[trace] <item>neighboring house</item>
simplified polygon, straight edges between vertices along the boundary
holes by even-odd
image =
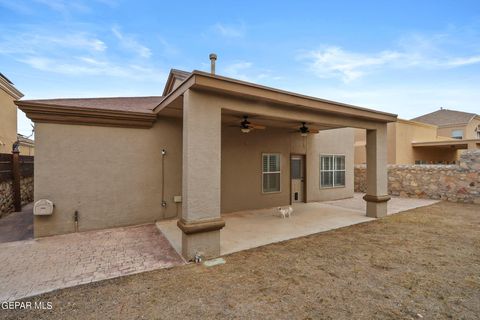
[[[35,200],[50,199],[55,205],[52,216],[34,216],[35,237],[75,232],[74,216],[78,216],[78,227],[80,231],[152,222],[163,219],[179,218],[178,225],[182,232],[182,254],[190,260],[198,251],[209,257],[220,254],[220,230],[225,224],[221,214],[236,211],[284,206],[296,202],[308,202],[353,197],[354,127],[368,129],[367,149],[369,165],[368,170],[367,215],[373,217],[385,216],[387,207],[386,128],[388,122],[396,121],[396,115],[311,97],[198,71],[188,72],[172,70],[166,84],[163,96],[116,98],[30,100],[16,102],[35,124]]]
[[[448,137],[455,139],[461,139],[465,140],[480,139],[480,116],[476,114],[440,108],[440,110],[411,119],[414,121],[430,124],[438,127],[438,135]]]
[[[459,150],[468,149],[480,149],[480,117],[475,114],[449,110],[445,109],[441,109],[435,112],[409,120],[398,119],[397,122],[389,123],[387,127],[388,145],[388,164],[449,164],[456,163],[459,157]],[[366,162],[365,138],[365,130],[360,129],[356,129],[355,134],[355,164],[361,164]]]
[[[23,135],[19,134],[17,134],[17,140],[19,144],[19,150],[21,155],[35,156],[34,155],[34,151],[35,145],[33,140]]]
[[[0,153],[11,153],[13,144],[17,139],[17,108],[13,101],[20,99],[24,95],[17,89],[16,89],[11,81],[0,72]]]

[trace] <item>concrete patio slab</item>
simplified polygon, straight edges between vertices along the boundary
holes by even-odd
[[[294,212],[291,218],[282,219],[276,215],[276,209],[268,209],[247,211],[225,214],[223,215],[226,225],[221,231],[221,254],[223,255],[272,243],[308,235],[373,220],[365,215],[365,202],[362,198],[363,194],[355,194],[354,198],[323,202],[301,203],[294,205]],[[419,207],[433,204],[439,201],[432,200],[401,198],[392,198],[388,207],[388,215]],[[176,220],[158,221],[157,226],[170,242],[177,252],[181,252],[181,232],[176,224]]]
[[[139,226],[92,231],[55,236],[31,240],[11,242],[0,244],[0,260],[2,264],[0,271],[0,301],[11,301],[58,289],[141,272],[184,264],[183,260],[170,245],[168,241],[153,224]]]

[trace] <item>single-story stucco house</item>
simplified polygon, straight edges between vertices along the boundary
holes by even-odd
[[[189,260],[199,251],[206,256],[215,256],[220,254],[220,230],[225,224],[221,214],[238,211],[283,206],[296,202],[308,202],[353,197],[354,128],[367,129],[368,192],[364,198],[367,202],[366,214],[371,217],[385,217],[387,210],[387,123],[396,121],[396,115],[302,95],[216,75],[213,68],[216,56],[212,55],[212,72],[171,70],[162,96],[119,98],[23,100],[15,102],[35,124],[36,137],[35,180],[35,200],[48,199],[55,204],[52,216],[34,216],[34,232],[36,237],[75,232],[74,216],[78,217],[79,231],[145,223],[163,219],[178,219],[178,226],[182,231],[182,253]]]

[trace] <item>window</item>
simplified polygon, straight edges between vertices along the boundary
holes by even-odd
[[[480,125],[479,124],[475,130],[476,132],[477,139],[480,139]]]
[[[345,187],[345,155],[320,155],[320,187],[322,188]]]
[[[452,138],[457,139],[463,139],[463,130],[452,130],[451,135]]]
[[[263,166],[262,177],[262,189],[264,193],[280,192],[280,177],[281,173],[280,164],[280,154],[263,154],[262,157]]]

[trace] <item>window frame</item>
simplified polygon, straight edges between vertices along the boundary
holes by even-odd
[[[346,155],[344,154],[320,154],[319,157],[319,185],[320,189],[346,188]],[[322,186],[322,172],[332,172],[332,185],[330,186]],[[322,157],[332,157],[332,169],[328,170],[323,170],[322,167]],[[344,172],[344,181],[343,185],[336,185],[335,182],[335,172]],[[336,158],[339,157],[343,157],[344,159],[344,169],[340,170],[336,170]]]
[[[460,140],[464,139],[464,137],[465,133],[463,129],[452,129],[451,132],[451,138]],[[461,136],[454,136],[454,132],[461,132]]]
[[[270,194],[281,193],[282,191],[282,166],[281,153],[271,152],[267,153],[262,153],[261,160],[261,172],[262,172],[261,176],[261,180],[262,194]],[[279,187],[278,191],[265,191],[264,180],[264,175],[267,174],[275,174],[278,173],[279,175]],[[278,156],[279,167],[279,171],[264,171],[264,157],[267,156]]]

